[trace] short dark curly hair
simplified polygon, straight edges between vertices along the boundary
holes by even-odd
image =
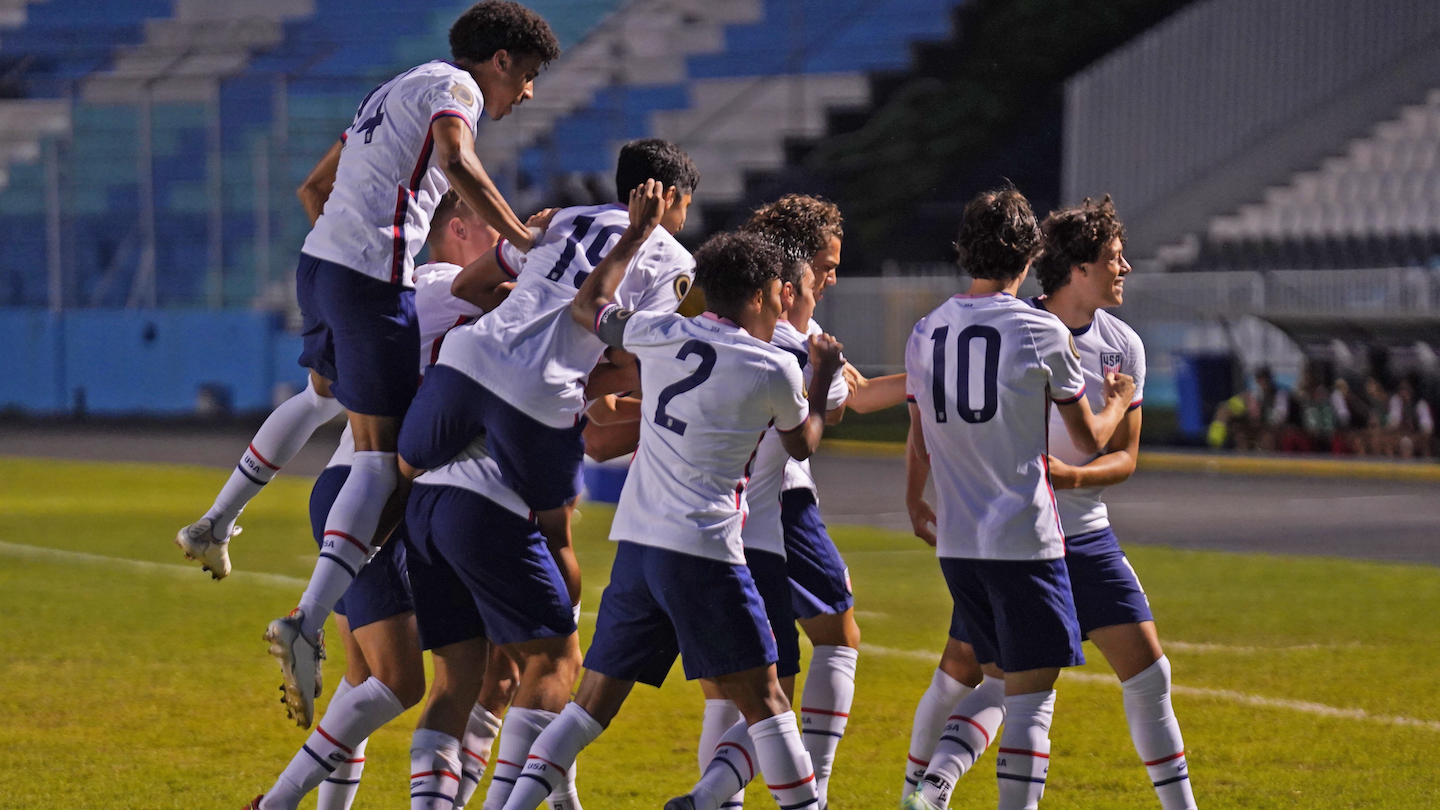
[[[781,249],[771,241],[752,233],[722,232],[710,238],[695,253],[695,283],[703,291],[709,309],[723,314],[741,309],[757,291],[764,289],[771,280],[783,278],[786,262]]]
[[[648,138],[630,141],[620,148],[615,181],[618,200],[624,202],[628,200],[630,192],[650,179],[658,180],[668,189],[674,186],[680,195],[693,194],[701,175],[690,157],[676,145],[660,138]]]
[[[807,261],[828,247],[832,238],[843,238],[843,218],[837,206],[827,200],[807,195],[788,194],[755,210],[748,221],[740,229],[744,232],[758,233],[780,244],[788,250],[800,250]]]
[[[486,0],[477,3],[459,16],[449,31],[449,41],[453,58],[479,63],[489,60],[500,49],[517,56],[538,55],[544,64],[555,60],[561,54],[557,38],[547,22],[537,13],[516,2],[509,0]]]
[[[979,193],[964,209],[955,247],[958,253],[960,268],[972,278],[1003,281],[1009,281],[1021,275],[1039,248],[1040,232],[1029,202],[1016,188],[1006,188]]]
[[[1036,276],[1044,293],[1049,294],[1069,284],[1072,266],[1093,262],[1098,259],[1103,248],[1116,238],[1125,241],[1125,227],[1118,218],[1111,198],[1108,194],[1097,203],[1086,197],[1081,205],[1057,210],[1047,216],[1042,225],[1042,252],[1035,262]]]

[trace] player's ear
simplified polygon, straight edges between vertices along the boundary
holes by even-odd
[[[447,223],[450,233],[458,239],[464,240],[466,237],[466,225],[461,217],[456,216],[451,218]]]
[[[507,50],[502,48],[496,51],[491,58],[491,63],[496,69],[502,73],[508,72],[511,66],[511,57]]]

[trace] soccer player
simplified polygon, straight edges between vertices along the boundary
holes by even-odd
[[[317,167],[318,186],[334,176],[322,211],[305,242],[297,272],[297,295],[305,324],[305,347],[299,361],[330,382],[330,391],[346,410],[356,448],[351,470],[328,516],[324,544],[309,585],[292,615],[272,621],[265,635],[281,665],[287,703],[298,725],[309,727],[323,652],[322,626],[332,608],[383,537],[376,534],[388,499],[395,495],[392,512],[402,508],[404,492],[398,492],[397,433],[418,384],[412,368],[420,342],[408,293],[413,263],[438,200],[452,185],[465,203],[521,251],[530,249],[538,235],[515,216],[485,173],[474,153],[475,128],[482,111],[497,120],[533,95],[533,81],[541,67],[560,53],[554,34],[542,18],[514,2],[484,0],[463,13],[449,31],[453,62],[434,61],[407,71],[375,88],[362,102],[352,124]],[[400,705],[389,691],[366,697],[386,707]],[[382,710],[368,723],[383,724]]]
[[[1050,728],[1059,669],[1083,663],[1075,609],[1063,554],[1063,537],[1048,476],[1047,427],[1049,410],[1054,406],[1077,449],[1092,453],[1107,445],[1130,404],[1134,388],[1129,376],[1106,372],[1100,414],[1091,412],[1079,355],[1069,331],[1057,318],[1014,298],[1039,244],[1039,231],[1029,204],[1016,189],[984,192],[966,205],[957,242],[962,270],[973,278],[968,292],[951,298],[917,324],[906,348],[906,368],[911,418],[905,499],[915,533],[935,548],[954,602],[951,633],[935,679],[917,711],[912,740],[936,725],[926,708],[942,706],[940,719],[981,679],[977,662],[991,662],[990,672],[1004,678],[1004,727],[997,764],[1000,810],[1038,807],[1048,771]],[[946,807],[957,773],[941,773],[932,761],[919,788],[903,799],[902,807],[917,810]],[[923,498],[933,465],[939,516]],[[995,730],[952,716],[955,726],[993,737]],[[978,751],[962,734],[945,734]]]
[[[778,247],[754,235],[721,234],[696,253],[697,278],[710,310],[694,318],[662,313],[637,313],[612,303],[626,258],[640,246],[663,206],[657,185],[649,182],[632,202],[632,223],[610,256],[577,294],[570,313],[608,343],[638,356],[645,397],[640,446],[624,487],[611,532],[619,546],[576,698],[536,740],[505,810],[532,810],[564,777],[579,751],[596,738],[615,716],[636,681],[659,686],[679,653],[689,678],[713,677],[746,718],[753,743],[750,762],[757,762],[781,807],[808,807],[817,801],[811,769],[793,715],[775,676],[776,646],[740,544],[745,475],[756,444],[771,422],[781,429],[786,449],[802,459],[815,450],[823,431],[827,390],[839,364],[839,344],[826,335],[812,340],[810,358],[817,368],[808,406],[795,357],[768,343],[780,312],[783,263]]]
[[[820,519],[809,460],[797,461],[788,455],[774,427],[760,441],[745,494],[749,513],[742,532],[747,562],[766,607],[778,648],[777,675],[788,699],[793,700],[800,655],[796,617],[815,646],[799,709],[802,738],[813,763],[820,808],[824,808],[835,752],[845,729],[853,697],[859,633],[854,617],[848,571]],[[843,234],[841,212],[832,204],[810,196],[787,195],[756,210],[742,229],[779,244],[798,277],[788,278],[782,292],[783,311],[770,342],[796,355],[808,386],[814,370],[809,364],[808,337],[824,333],[812,317],[819,296],[833,277]],[[738,709],[720,696],[718,685],[702,679],[706,705],[698,754],[701,773],[706,771],[720,739],[739,719]],[[844,377],[836,374],[827,397],[827,422],[834,424],[842,416],[847,393]],[[740,792],[723,803],[728,808],[744,803]]]
[[[338,735],[344,737],[355,712],[346,712],[346,695],[360,687],[376,692],[375,682],[396,698],[402,709],[416,703],[424,692],[424,673],[402,543],[390,543],[380,549],[356,577],[335,607],[336,619],[347,654],[347,673],[337,688],[322,724],[332,732],[317,731],[273,787],[258,803],[261,808],[290,807],[319,782],[318,810],[345,810],[353,799],[364,767],[366,738],[353,739],[340,750],[345,756],[322,763],[310,755]],[[437,206],[428,238],[431,262],[415,269],[414,307],[421,338],[418,369],[423,374],[450,328],[482,315],[486,306],[455,297],[451,292],[462,265],[470,263],[493,248],[495,233],[451,191],[445,194]],[[337,450],[315,484],[310,501],[311,520],[316,542],[321,544],[328,515],[352,468],[355,448],[348,426]]]
[[[1127,413],[1101,454],[1076,448],[1053,413],[1051,419],[1050,473],[1065,538],[1065,553],[1080,630],[1102,652],[1122,684],[1124,708],[1135,748],[1146,767],[1164,810],[1193,810],[1196,806],[1189,778],[1182,737],[1171,703],[1170,663],[1163,653],[1145,592],[1114,534],[1102,496],[1105,487],[1123,482],[1134,473],[1138,456],[1146,362],[1143,343],[1132,328],[1105,310],[1123,304],[1124,280],[1131,269],[1124,256],[1125,230],[1108,195],[1098,203],[1090,201],[1051,213],[1042,224],[1042,251],[1034,266],[1044,295],[1031,303],[1057,316],[1070,330],[1079,352],[1092,408],[1103,404],[1095,393],[1106,373],[1118,371],[1134,378],[1135,390]]]

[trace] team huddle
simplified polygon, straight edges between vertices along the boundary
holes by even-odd
[[[461,15],[449,33],[453,60],[425,63],[376,87],[299,191],[313,224],[296,269],[309,386],[271,413],[209,511],[174,541],[218,580],[228,575],[238,515],[324,422],[348,415],[339,447],[311,492],[311,520],[320,555],[296,610],[266,628],[288,714],[311,734],[269,789],[246,807],[293,809],[314,790],[320,810],[347,810],[359,788],[369,735],[425,699],[412,743],[410,793],[413,810],[473,806],[482,775],[492,769],[485,810],[579,810],[575,761],[615,718],[636,682],[659,687],[678,658],[705,693],[698,782],[665,810],[740,808],[747,784],[760,775],[781,810],[822,809],[853,701],[860,640],[848,570],[822,522],[808,459],[844,410],[873,411],[909,403],[905,502],[917,535],[935,548],[954,602],[948,644],[914,715],[901,808],[943,810],[958,780],[993,742],[1002,810],[1037,807],[1045,786],[1058,672],[1084,662],[1081,639],[1093,640],[1120,678],[1133,741],[1165,810],[1195,808],[1164,657],[1144,592],[1110,528],[1101,492],[1135,471],[1146,361],[1139,337],[1104,309],[1122,303],[1124,231],[1108,199],[1054,212],[1040,222],[1016,189],[982,193],[965,209],[956,246],[971,287],[918,322],[906,348],[906,373],[867,379],[812,318],[818,302],[835,282],[844,233],[839,209],[820,198],[791,194],[760,207],[738,231],[714,235],[692,254],[676,239],[701,174],[679,146],[654,138],[627,143],[617,155],[616,204],[545,210],[522,223],[487,176],[473,149],[480,115],[499,120],[532,95],[535,76],[560,50],[546,21],[513,1],[485,0]],[[610,533],[617,549],[588,650],[577,639],[581,577],[569,532],[585,459],[632,458]],[[326,621],[334,613],[347,667],[317,722]],[[1015,296],[1032,267],[1045,295],[1026,301]],[[814,647],[798,700],[802,629]],[[678,314],[695,287],[704,312]],[[435,669],[427,695],[423,651]]]

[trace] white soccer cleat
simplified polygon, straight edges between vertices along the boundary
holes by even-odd
[[[183,528],[176,535],[174,543],[185,555],[187,559],[198,561],[202,564],[202,569],[210,573],[215,580],[223,579],[232,571],[228,553],[228,544],[230,539],[240,534],[242,530],[238,525],[232,526],[228,536],[221,540],[216,540],[213,533],[213,521],[210,517],[202,519]]]
[[[322,691],[322,662],[325,658],[324,631],[318,631],[314,641],[305,638],[301,630],[301,612],[297,609],[288,616],[271,621],[263,638],[270,643],[269,653],[279,660],[283,681],[281,702],[286,706],[287,714],[299,727],[308,729],[314,720],[314,703]]]
[[[924,797],[921,790],[917,788],[907,796],[901,800],[900,805],[901,810],[946,810],[946,808],[940,807],[932,803]]]

